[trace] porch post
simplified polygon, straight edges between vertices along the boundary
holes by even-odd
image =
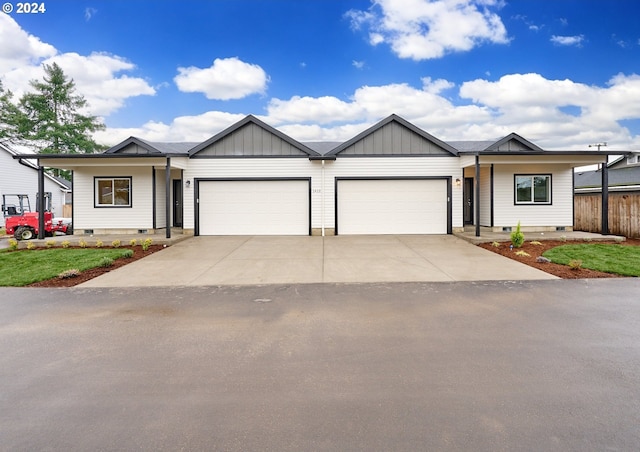
[[[608,212],[609,214],[608,200],[609,196],[608,191],[608,173],[607,160],[605,157],[605,161],[602,166],[602,182],[601,180],[602,188],[601,192],[602,194],[602,210],[601,214],[602,218],[601,229],[602,229],[601,233],[604,235],[609,235]]]
[[[167,156],[166,167],[166,187],[165,191],[166,197],[165,205],[166,225],[166,238],[169,239],[171,238],[171,222],[170,224],[171,216],[171,179],[171,158]]]
[[[44,168],[38,164],[38,194],[36,202],[38,214],[38,239],[45,239],[45,215],[44,208],[45,210],[44,191],[45,190],[44,183]]]
[[[476,186],[474,192],[474,198],[475,196],[474,204],[475,214],[474,212],[475,228],[475,236],[480,238],[480,171],[479,156],[480,155],[476,154],[475,159],[475,180]]]

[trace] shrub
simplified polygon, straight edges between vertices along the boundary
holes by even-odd
[[[146,251],[147,251],[152,243],[152,239],[150,238],[148,238],[144,240],[141,245],[143,250]]]
[[[121,241],[117,239],[112,241],[112,247],[115,248],[119,248],[121,244]]]
[[[36,246],[34,242],[29,242],[27,245],[27,249],[30,250],[32,250],[36,248]]]
[[[11,250],[17,250],[18,248],[18,242],[16,239],[12,238],[8,240],[9,248]]]
[[[525,239],[524,235],[521,231],[521,226],[519,221],[518,223],[515,231],[511,232],[510,236],[511,240],[512,243],[515,248],[520,248],[524,243]]]
[[[67,279],[76,277],[80,275],[80,270],[76,269],[70,269],[63,272],[58,275],[58,278],[63,279]]]
[[[107,268],[113,266],[114,262],[114,260],[110,258],[105,256],[100,260],[99,265],[101,267]]]
[[[567,237],[566,235],[562,235],[560,238],[560,239],[562,242],[566,242],[567,241]]]
[[[56,243],[55,240],[47,240],[45,243],[46,247],[49,248],[55,247]]]
[[[62,242],[61,241],[61,246],[66,249],[70,247],[70,241],[66,240]]]
[[[493,242],[492,242],[491,246],[497,248],[501,246],[499,242],[495,241]]]
[[[101,240],[97,240],[96,243],[96,245],[94,245],[98,248],[101,248],[103,246],[103,242]]]
[[[539,241],[531,241],[530,244],[538,246],[542,245],[543,244]]]
[[[133,257],[134,253],[133,250],[129,249],[124,251],[123,257],[128,258],[129,258]]]
[[[80,249],[81,248],[85,248],[89,245],[87,243],[84,239],[80,239],[78,244],[79,244]]]
[[[530,254],[523,250],[520,250],[515,253],[515,254],[519,256],[526,257],[530,257]]]
[[[571,259],[568,264],[571,269],[574,270],[579,270],[582,266],[582,260],[578,259]]]
[[[132,247],[136,245],[137,244],[137,240],[135,239],[131,239],[129,243]]]

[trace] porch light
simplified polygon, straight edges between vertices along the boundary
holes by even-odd
[[[189,188],[191,184],[191,182],[188,178],[185,183],[186,187]]]
[[[455,181],[455,186],[457,187],[461,187],[461,180],[460,178],[456,178]]]

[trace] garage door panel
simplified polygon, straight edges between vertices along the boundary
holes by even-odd
[[[399,180],[338,180],[338,234],[446,234],[448,210],[446,180],[421,179]]]
[[[199,186],[199,234],[204,235],[309,235],[309,180],[273,180],[271,181],[200,181]]]

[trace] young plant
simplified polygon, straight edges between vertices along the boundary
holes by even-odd
[[[533,245],[539,246],[543,244],[539,241],[531,241],[530,244]]]
[[[29,242],[27,245],[27,249],[30,250],[32,250],[36,248],[36,246],[34,242]]]
[[[123,255],[124,258],[129,258],[133,257],[134,253],[133,250],[129,249],[127,251],[126,249]]]
[[[137,242],[137,240],[135,239],[131,239],[129,243],[131,247],[132,245],[132,247],[135,246],[136,246]]]
[[[150,238],[148,238],[144,240],[141,245],[143,250],[143,251],[147,251],[152,243],[152,239]]]
[[[96,242],[96,248],[101,248],[103,246],[103,242],[102,241],[98,239]]]
[[[491,246],[497,248],[501,246],[499,242],[495,241],[493,242],[492,242]]]
[[[121,241],[117,239],[112,241],[112,247],[115,248],[119,248],[121,245]]]
[[[8,240],[9,248],[11,250],[17,250],[19,244],[17,240],[13,238],[12,238]]]
[[[66,248],[65,249],[70,247],[70,241],[66,240],[62,242],[61,243],[62,248]]]
[[[113,266],[114,262],[114,260],[108,257],[104,257],[100,260],[99,265],[101,267],[107,268]]]
[[[67,279],[76,277],[80,275],[80,270],[76,269],[71,269],[64,271],[58,275],[58,278],[63,279]]]
[[[574,270],[579,270],[582,266],[583,263],[582,260],[578,259],[571,259],[568,264],[571,269]]]
[[[88,246],[87,242],[83,239],[80,239],[78,244],[80,248],[86,248]]]
[[[515,253],[515,254],[519,256],[526,257],[530,257],[530,254],[523,250],[520,250]]]
[[[50,248],[55,247],[56,243],[55,240],[47,240],[45,243],[46,248]]]
[[[513,247],[518,248],[522,247],[524,243],[525,239],[524,235],[521,231],[521,225],[519,221],[518,223],[515,231],[511,232],[510,236]]]

